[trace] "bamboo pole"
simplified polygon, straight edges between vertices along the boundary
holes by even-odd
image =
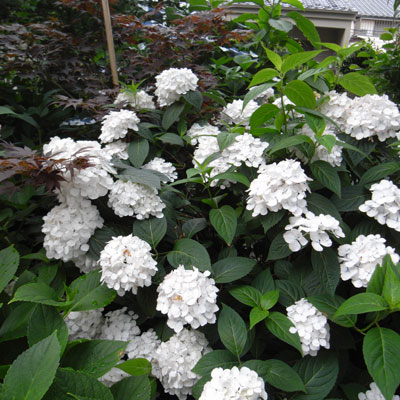
[[[118,77],[116,59],[113,38],[111,21],[110,10],[108,0],[102,0],[102,6],[103,10],[104,22],[106,33],[107,43],[110,61],[110,64],[112,76],[112,81],[114,86],[119,87],[118,81]]]

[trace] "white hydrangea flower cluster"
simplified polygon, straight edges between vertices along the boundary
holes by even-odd
[[[219,128],[215,126],[213,126],[207,123],[208,124],[203,125],[203,126],[197,123],[194,123],[191,128],[186,132],[187,136],[191,138],[191,145],[195,146],[198,142],[198,138],[201,137],[217,137],[220,132]]]
[[[340,166],[342,162],[342,146],[334,145],[330,153],[328,149],[316,142],[315,134],[306,124],[299,133],[303,135],[309,136],[317,145],[313,156],[311,159],[311,163],[318,160],[326,161],[334,167],[336,166]],[[302,162],[307,163],[308,161],[307,157],[299,150],[296,147],[290,148]],[[330,135],[335,137],[335,139],[338,139],[334,131],[332,126],[328,125],[322,135]]]
[[[120,236],[112,238],[106,245],[100,254],[99,264],[102,272],[101,281],[105,283],[109,288],[115,289],[120,296],[123,296],[126,292],[131,290],[133,294],[137,294],[137,288],[151,285],[151,278],[157,273],[157,263],[153,259],[151,253],[151,248],[149,244],[136,236],[129,235],[127,236]]]
[[[326,317],[315,307],[308,301],[303,298],[287,308],[288,319],[295,325],[289,329],[290,333],[294,334],[297,332],[300,338],[302,347],[303,355],[307,355],[316,356],[321,347],[328,349],[330,348],[330,329]]]
[[[162,313],[168,315],[167,325],[176,332],[180,332],[185,324],[189,324],[194,330],[209,323],[215,323],[216,319],[215,313],[220,309],[216,304],[218,288],[216,287],[214,279],[210,278],[210,271],[201,272],[195,267],[191,270],[186,270],[182,264],[165,276],[163,282],[157,287],[158,296],[156,309]]]
[[[115,214],[121,217],[130,216],[134,215],[137,219],[141,220],[149,218],[151,215],[161,219],[163,216],[162,210],[166,207],[157,193],[157,190],[153,187],[128,181],[117,180],[111,189],[109,195],[108,206],[114,210]]]
[[[123,308],[108,312],[105,316],[105,319],[98,336],[101,339],[110,340],[125,341],[129,341],[134,340],[136,336],[140,335],[140,330],[135,320],[139,317],[132,311],[127,311],[127,307],[123,307]]]
[[[230,400],[253,400],[268,399],[268,398],[263,379],[254,371],[246,367],[238,368],[236,366],[230,369],[214,368],[211,373],[211,380],[205,384],[199,400],[223,399]]]
[[[177,179],[178,175],[176,169],[171,162],[167,162],[167,161],[159,157],[154,157],[151,161],[141,167],[144,169],[147,169],[156,171],[161,173],[166,176],[167,179],[161,180],[162,183],[173,182]]]
[[[379,223],[400,232],[400,189],[390,180],[383,179],[378,183],[371,185],[370,190],[372,194],[371,200],[367,200],[366,202],[359,206],[359,210],[365,213],[370,217],[374,218]]]
[[[69,333],[69,340],[88,339],[92,339],[96,338],[99,334],[104,323],[104,319],[102,314],[103,308],[99,309],[84,311],[75,311],[71,312],[66,316],[64,320],[67,326]]]
[[[112,157],[115,156],[119,158],[119,159],[126,160],[129,158],[128,151],[128,143],[120,140],[106,144],[103,149],[103,152],[106,158],[111,161]]]
[[[345,234],[339,225],[339,221],[330,215],[319,214],[317,217],[313,212],[307,211],[304,216],[298,216],[290,217],[289,223],[285,228],[286,232],[282,235],[287,244],[288,243],[290,249],[294,252],[298,251],[309,242],[305,235],[309,235],[312,247],[319,252],[323,251],[323,247],[329,247],[333,244],[327,232],[328,231],[336,237],[345,237]]]
[[[160,377],[160,370],[155,356],[157,348],[161,345],[161,340],[157,336],[153,329],[149,329],[149,330],[145,332],[138,336],[135,336],[129,343],[126,348],[126,352],[128,359],[140,358],[144,358],[148,360],[152,365],[152,375],[156,377]]]
[[[156,76],[156,87],[155,94],[157,97],[160,107],[168,106],[179,100],[180,97],[190,91],[196,91],[198,79],[196,75],[188,68],[171,68],[164,71]]]
[[[289,210],[293,215],[298,216],[305,212],[307,204],[305,197],[306,193],[309,189],[307,181],[313,180],[307,176],[298,161],[289,159],[280,162],[267,165],[261,165],[259,169],[257,178],[252,181],[248,190],[249,194],[247,205],[247,210],[253,210],[252,216],[265,215],[270,211],[275,212],[284,209]]]
[[[353,285],[358,288],[363,287],[367,287],[374,271],[378,264],[381,264],[385,255],[389,254],[394,263],[398,263],[400,259],[399,255],[395,253],[395,249],[389,246],[385,246],[386,240],[378,234],[375,235],[371,234],[367,236],[360,235],[350,244],[346,244],[339,246],[338,250],[342,280],[347,280],[351,279]]]
[[[179,400],[186,400],[188,395],[191,395],[194,384],[199,380],[200,376],[192,372],[192,369],[203,356],[212,350],[208,346],[208,342],[204,334],[196,330],[189,330],[185,329],[174,335],[166,342],[161,343],[156,352],[155,357],[160,369],[160,381],[164,388],[165,392],[177,396]]]
[[[153,96],[150,95],[143,90],[140,90],[135,93],[128,91],[124,91],[118,94],[113,104],[125,103],[136,110],[150,109],[154,109],[156,108],[153,100]]]
[[[60,259],[66,262],[77,258],[83,255],[89,250],[88,241],[97,228],[101,228],[104,222],[96,206],[92,205],[90,201],[82,198],[80,201],[72,201],[53,207],[47,215],[43,217],[44,223],[42,227],[42,231],[45,235],[43,246],[46,250],[46,257],[51,258]]]
[[[116,173],[110,163],[110,159],[102,150],[100,143],[93,141],[75,141],[70,138],[62,139],[58,137],[53,137],[48,144],[43,145],[43,150],[44,154],[53,154],[52,158],[56,160],[65,159],[70,159],[77,156],[88,156],[91,166],[78,171],[74,171],[73,177],[69,171],[62,171],[64,180],[60,184],[60,189],[56,191],[60,202],[64,202],[71,198],[75,199],[79,202],[81,197],[88,198],[93,200],[106,195],[113,183],[113,180],[109,173]]]
[[[370,383],[370,389],[369,391],[368,389],[366,393],[359,393],[358,395],[358,399],[361,400],[385,400],[385,398],[375,382]],[[396,395],[394,395],[392,399],[393,400],[400,400],[400,396]]]
[[[72,259],[72,261],[75,265],[81,272],[81,273],[86,274],[96,269],[98,269],[97,261],[90,257],[85,253],[77,257]]]
[[[227,122],[228,124],[241,125],[249,125],[251,116],[260,106],[254,100],[250,100],[247,104],[243,110],[243,106],[244,100],[234,100],[233,102],[226,105],[223,109],[220,116],[221,120]]]
[[[352,105],[352,99],[347,96],[347,93],[338,93],[335,91],[331,91],[325,94],[328,96],[328,100],[323,103],[320,108],[320,112],[335,121],[343,131],[345,128],[346,120],[348,116],[348,111]]]
[[[137,125],[140,121],[135,112],[128,110],[121,110],[119,111],[112,111],[107,115],[103,119],[99,140],[103,143],[108,143],[123,138],[127,135],[129,129],[136,131],[138,130],[138,125]]]
[[[118,368],[114,367],[104,375],[98,379],[101,382],[108,387],[110,387],[116,383],[123,379],[132,376],[130,375],[124,371]]]

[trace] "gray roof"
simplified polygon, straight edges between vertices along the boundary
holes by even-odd
[[[338,11],[356,11],[352,5],[348,0],[301,0],[305,8],[311,10],[317,10]]]
[[[393,18],[394,14],[393,4],[394,6],[394,0],[349,0],[348,2],[352,4],[353,8],[355,8],[358,12],[358,16],[365,16],[378,17]]]

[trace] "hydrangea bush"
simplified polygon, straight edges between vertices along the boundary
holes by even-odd
[[[167,68],[139,91],[119,94],[109,112],[99,121],[96,137],[77,138],[53,136],[42,151],[53,160],[60,182],[52,194],[56,203],[41,220],[42,249],[34,253],[18,251],[13,244],[0,251],[1,328],[0,349],[13,349],[1,356],[1,399],[45,399],[90,398],[102,400],[153,399],[248,400],[399,399],[395,393],[400,381],[399,353],[400,268],[398,250],[400,212],[398,147],[400,138],[400,115],[397,105],[378,93],[367,77],[354,72],[339,76],[326,67],[339,65],[357,47],[342,49],[320,41],[314,26],[296,11],[290,11],[291,22],[280,19],[280,1],[264,7],[248,27],[272,28],[269,34],[251,45],[262,51],[266,65],[249,74],[247,90],[236,98],[224,92],[223,80],[214,90],[205,90],[203,81],[189,68]],[[316,50],[306,51],[286,33],[295,23]],[[85,168],[65,169],[63,161],[83,154],[89,161]],[[337,54],[318,63],[315,59],[325,46]],[[11,164],[2,161],[0,173],[8,173]],[[303,9],[298,0],[282,2]]]

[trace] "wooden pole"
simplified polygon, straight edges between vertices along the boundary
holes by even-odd
[[[102,6],[103,10],[104,22],[106,33],[107,43],[110,61],[111,72],[112,74],[112,79],[114,86],[118,87],[119,86],[116,60],[114,44],[113,40],[111,20],[109,5],[108,0],[102,0]]]

